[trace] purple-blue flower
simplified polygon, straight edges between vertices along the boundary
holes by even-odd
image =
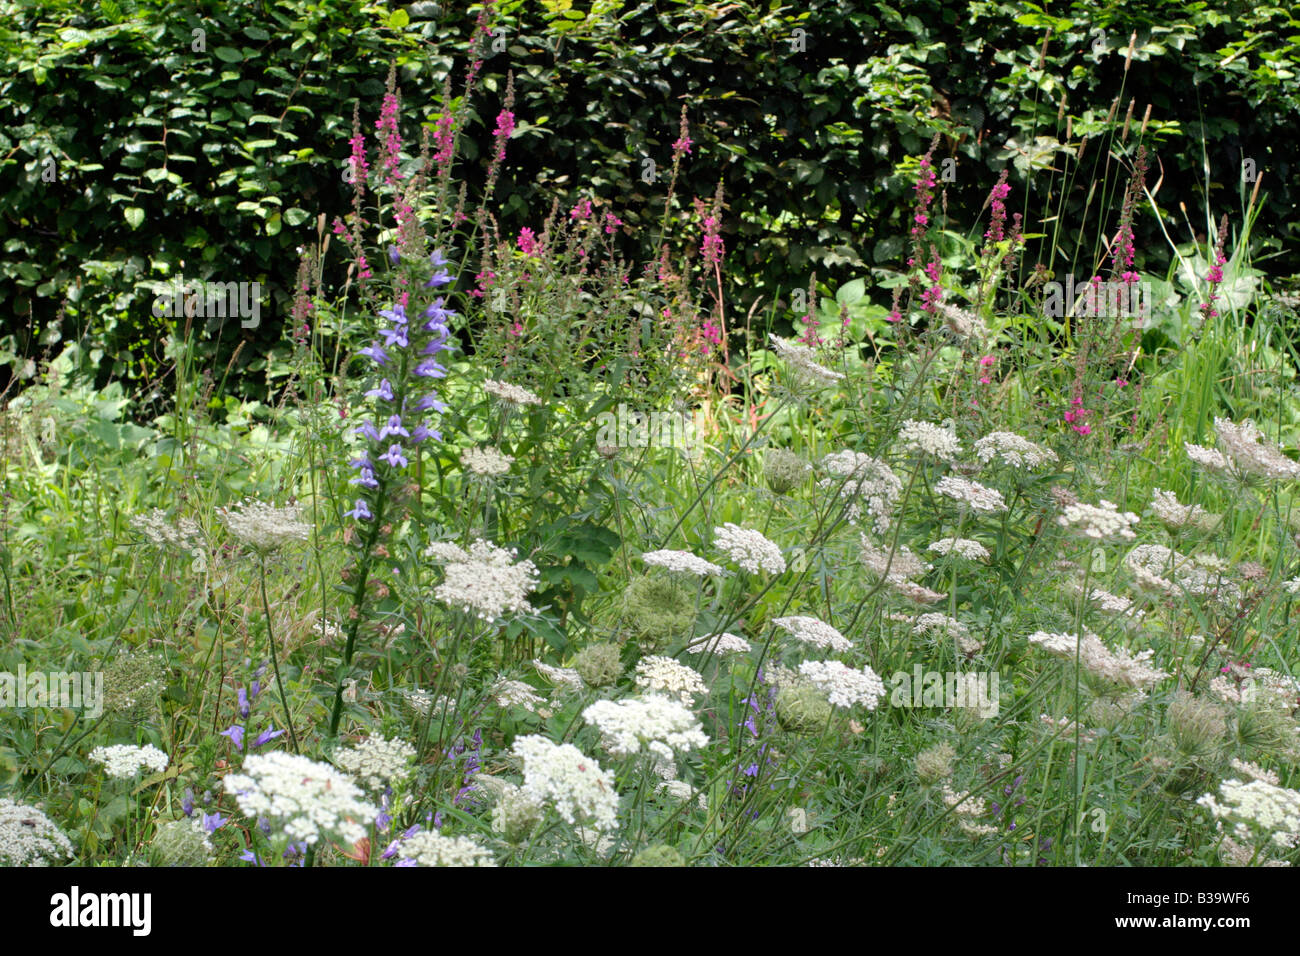
[[[365,487],[370,488],[378,487],[378,482],[375,477],[372,467],[368,464],[362,466],[359,476],[350,480],[348,484],[359,484]]]
[[[429,394],[416,402],[411,408],[415,411],[424,411],[432,408],[441,413],[447,411],[449,406],[439,400],[435,394]]]
[[[379,334],[387,339],[385,343],[390,348],[395,345],[405,349],[409,344],[406,325],[400,325],[392,329],[381,329]]]
[[[403,426],[401,416],[394,415],[389,418],[383,429],[379,431],[376,440],[379,441],[391,435],[399,435],[405,437],[410,437],[410,432]]]
[[[377,442],[382,439],[372,422],[365,421],[353,431],[356,433],[361,434],[372,441]]]
[[[285,732],[284,730],[274,730],[272,724],[272,728],[264,731],[256,737],[253,743],[254,748],[262,746],[274,738],[282,736]]]
[[[241,717],[248,718],[251,710],[247,690],[241,687],[237,692],[238,707]]]
[[[400,304],[396,304],[392,309],[380,310],[378,314],[382,317],[400,325],[404,325],[408,322],[405,312],[405,307]]]
[[[371,513],[365,500],[363,499],[357,499],[353,510],[345,513],[346,516],[359,520],[368,520],[374,517]]]
[[[380,456],[381,460],[388,462],[392,467],[404,467],[408,465],[408,459],[402,453],[402,446],[399,444],[391,444],[386,454]]]
[[[235,724],[220,733],[220,735],[229,737],[239,751],[243,750],[244,729],[241,725]]]
[[[358,351],[358,354],[372,359],[379,365],[384,366],[388,364],[389,359],[387,354],[377,341],[371,345]]]
[[[229,817],[223,817],[219,812],[212,814],[202,814],[202,826],[205,831],[210,834],[228,822]]]
[[[434,377],[438,378],[445,377],[446,371],[445,367],[441,365],[432,359],[426,359],[417,366],[414,373],[417,377]]]
[[[387,378],[383,378],[379,386],[366,392],[366,397],[378,397],[386,401],[394,401],[394,395],[391,384]]]

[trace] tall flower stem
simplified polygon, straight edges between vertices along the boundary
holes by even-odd
[[[292,748],[295,754],[299,754],[299,749],[289,706],[278,666],[278,657],[265,586],[266,572],[264,556],[259,555],[260,581],[260,589],[266,622],[270,654],[277,687],[284,711]]]
[[[1082,594],[1076,615],[1075,627],[1076,649],[1073,713],[1074,711],[1075,734],[1073,802],[1074,860],[1076,866],[1080,865],[1080,815],[1079,808],[1083,778],[1081,755],[1080,697],[1082,629],[1083,612],[1090,593],[1091,560],[1086,567]]]

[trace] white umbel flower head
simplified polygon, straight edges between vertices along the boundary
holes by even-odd
[[[1250,419],[1236,425],[1228,419],[1216,417],[1215,426],[1219,444],[1239,473],[1269,480],[1300,478],[1300,464],[1284,455],[1278,447],[1265,441],[1258,427]]]
[[[1058,455],[1054,451],[1039,445],[1015,433],[1007,431],[997,431],[977,440],[974,447],[976,456],[986,465],[995,460],[1014,468],[1035,469],[1058,461]]]
[[[1168,673],[1150,665],[1155,652],[1149,649],[1134,656],[1124,648],[1111,651],[1096,635],[1086,631],[1082,641],[1075,635],[1067,633],[1055,633],[1039,631],[1029,637],[1030,643],[1039,645],[1050,654],[1072,661],[1077,657],[1082,667],[1097,676],[1123,686],[1146,689],[1169,677]]]
[[[378,808],[365,801],[363,792],[352,780],[329,765],[298,755],[278,751],[263,755],[251,755],[245,759],[241,773],[228,774],[224,780],[225,790],[233,795],[241,811],[252,817],[263,817],[293,842],[303,842],[312,845],[323,839],[353,844],[365,836],[366,826],[378,813]]]
[[[243,543],[259,551],[270,551],[295,542],[304,542],[310,539],[311,526],[303,521],[300,507],[296,504],[280,508],[262,502],[246,499],[231,508],[218,508],[218,517],[231,533]]]
[[[899,435],[906,450],[923,456],[927,455],[952,464],[962,452],[961,444],[952,432],[938,425],[909,419],[902,424]]]
[[[339,768],[357,778],[369,790],[380,790],[407,777],[409,773],[409,763],[416,755],[416,750],[411,744],[399,739],[386,740],[383,735],[372,735],[353,747],[335,752],[334,762]]]
[[[636,666],[635,684],[643,690],[675,698],[685,705],[690,706],[697,695],[707,694],[708,688],[702,677],[697,671],[666,656],[651,655],[641,659]]]
[[[940,539],[929,545],[927,550],[943,556],[954,554],[967,560],[976,561],[984,561],[990,557],[990,552],[978,541],[972,539],[948,537]]]
[[[1079,535],[1100,541],[1131,540],[1136,539],[1136,533],[1130,529],[1139,522],[1139,516],[1131,512],[1119,512],[1116,504],[1102,499],[1097,507],[1081,503],[1069,505],[1058,519],[1057,523]]]
[[[560,817],[568,824],[588,826],[607,831],[615,828],[618,802],[612,774],[571,744],[556,744],[542,735],[526,735],[515,739],[513,752],[523,763],[524,784],[521,789],[523,793],[555,808]]]
[[[835,490],[842,500],[848,501],[847,515],[850,521],[856,523],[864,513],[873,519],[877,534],[884,534],[889,525],[894,509],[903,489],[902,483],[885,462],[851,449],[825,455],[820,466],[831,475],[818,482],[818,487],[827,490]]]
[[[494,477],[507,473],[515,459],[502,453],[494,445],[468,449],[461,455],[461,464],[473,474],[482,477]]]
[[[73,849],[68,839],[40,809],[20,804],[8,798],[1,798],[0,803],[0,867],[40,867],[62,862],[73,854]]]
[[[1221,475],[1227,475],[1231,473],[1231,463],[1223,453],[1217,450],[1196,444],[1185,442],[1185,448],[1189,458],[1196,464],[1214,474]]]
[[[1152,511],[1159,520],[1170,529],[1194,528],[1205,531],[1213,530],[1217,526],[1221,519],[1198,505],[1182,505],[1173,493],[1160,489],[1153,489]]]
[[[1218,799],[1212,794],[1205,794],[1197,802],[1208,809],[1215,818],[1232,826],[1238,839],[1249,841],[1253,834],[1261,834],[1278,847],[1289,848],[1300,844],[1300,791],[1281,788],[1264,780],[1256,779],[1245,782],[1235,779],[1222,781]]]
[[[151,743],[142,747],[131,745],[100,746],[93,749],[89,755],[90,759],[105,766],[107,775],[119,779],[132,779],[140,769],[145,768],[158,772],[165,770],[169,761],[168,755],[156,748]]]
[[[539,574],[531,560],[515,561],[516,552],[479,539],[466,552],[454,546],[430,546],[425,553],[434,559],[446,561],[444,582],[435,589],[435,596],[439,601],[472,614],[490,623],[508,613],[529,613],[533,610],[527,600],[527,594],[536,589]]]
[[[713,575],[726,575],[726,570],[720,566],[703,559],[688,551],[676,550],[658,550],[642,554],[642,559],[647,565],[663,567],[670,571],[705,577]]]
[[[935,491],[964,505],[975,511],[983,513],[994,513],[1006,511],[1007,507],[1001,493],[976,482],[947,475],[935,484]]]
[[[796,639],[819,649],[840,653],[851,650],[852,644],[834,627],[811,616],[790,616],[772,620],[773,624],[788,632]]]
[[[715,654],[734,653],[744,654],[752,651],[752,646],[747,640],[729,632],[724,632],[696,639],[687,649],[692,653],[711,653]]]
[[[800,664],[799,672],[816,687],[827,694],[830,704],[846,709],[860,703],[868,710],[874,710],[885,693],[884,681],[868,666],[864,666],[860,671],[850,668],[838,660],[805,661]]]
[[[427,867],[492,867],[497,865],[491,852],[466,836],[449,837],[436,830],[424,830],[402,841],[397,853],[400,860],[411,861],[408,865]]]
[[[198,546],[201,540],[201,532],[195,521],[184,517],[174,524],[168,520],[165,511],[158,507],[149,512],[132,516],[130,520],[132,527],[141,532],[156,546],[188,552]]]
[[[778,575],[786,570],[786,563],[779,547],[758,531],[742,528],[728,521],[724,526],[714,528],[714,546],[727,554],[731,561],[750,573],[768,572]]]
[[[644,751],[672,761],[675,752],[706,747],[709,741],[696,717],[679,700],[655,694],[639,698],[597,701],[583,711],[583,720],[602,731],[602,745],[615,757],[626,757]]]
[[[830,385],[844,379],[845,375],[826,368],[815,361],[813,352],[806,347],[790,342],[770,333],[769,338],[773,351],[788,363],[798,381],[823,385]]]
[[[541,405],[542,401],[536,394],[522,387],[508,383],[492,380],[488,380],[484,382],[484,390],[504,401],[517,406],[526,405]]]

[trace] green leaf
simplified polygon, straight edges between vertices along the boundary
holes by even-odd
[[[124,216],[129,225],[134,229],[138,229],[142,224],[145,217],[144,210],[138,207],[126,207],[124,210]]]
[[[244,61],[243,55],[236,49],[226,46],[215,48],[213,52],[221,60],[228,63],[236,63]]]
[[[399,9],[392,12],[388,19],[388,26],[392,29],[401,29],[408,25],[410,21],[410,17],[405,10]]]

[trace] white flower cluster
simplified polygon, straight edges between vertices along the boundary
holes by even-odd
[[[905,449],[920,455],[928,455],[951,464],[963,452],[960,443],[955,435],[947,429],[933,423],[910,420],[903,421],[898,437],[902,440]]]
[[[481,539],[472,544],[467,552],[444,542],[429,546],[424,553],[434,560],[446,563],[445,580],[434,592],[438,600],[450,606],[464,610],[490,623],[508,613],[528,613],[532,611],[526,595],[535,589],[540,575],[531,560],[515,561],[517,554],[514,549],[504,549]]]
[[[1003,463],[1016,468],[1033,469],[1057,462],[1059,457],[1054,451],[1039,445],[1015,433],[1006,431],[996,431],[976,441],[974,447],[975,453],[981,462],[988,464],[996,458]]]
[[[1234,758],[1229,762],[1232,769],[1251,780],[1259,780],[1274,786],[1280,786],[1280,779],[1277,773],[1265,769],[1254,763]]]
[[[1122,540],[1132,540],[1137,537],[1131,527],[1139,522],[1139,516],[1131,512],[1119,512],[1115,503],[1102,499],[1097,507],[1081,503],[1069,505],[1058,519],[1058,524],[1082,536],[1101,541]]]
[[[838,653],[845,652],[852,649],[852,644],[838,630],[814,617],[806,616],[789,616],[772,620],[774,625],[786,631],[799,641],[822,650],[827,650]]]
[[[1155,652],[1149,649],[1134,656],[1124,648],[1112,651],[1094,634],[1085,631],[1081,646],[1077,636],[1066,633],[1052,633],[1039,631],[1029,637],[1030,643],[1037,644],[1050,654],[1073,661],[1077,654],[1082,667],[1097,676],[1115,683],[1134,688],[1148,688],[1171,675],[1155,667],[1149,663]]]
[[[540,802],[553,805],[561,818],[571,825],[590,825],[601,830],[615,829],[618,799],[612,774],[570,744],[555,744],[542,735],[526,735],[515,739],[512,752],[522,760],[524,780],[521,791]]]
[[[1282,587],[1288,594],[1293,596],[1299,594],[1300,594],[1300,576],[1283,582]]]
[[[642,554],[642,559],[647,565],[663,567],[671,571],[691,574],[701,577],[727,574],[726,570],[720,566],[699,557],[688,551],[676,550],[658,550]]]
[[[486,446],[481,448],[473,448],[465,450],[460,457],[461,464],[473,474],[484,477],[491,477],[507,473],[515,459],[511,456],[506,455],[494,446]]]
[[[716,654],[733,653],[745,654],[752,650],[752,645],[743,638],[728,632],[697,638],[687,649],[692,653],[703,653],[708,652]]]
[[[635,684],[643,690],[662,694],[679,700],[682,704],[690,706],[697,695],[707,694],[708,688],[703,678],[697,671],[666,656],[651,655],[641,659],[636,666]]]
[[[114,778],[123,779],[132,779],[141,768],[148,768],[156,772],[161,772],[167,767],[169,759],[167,754],[150,744],[141,747],[132,745],[99,746],[93,749],[89,755],[90,759],[105,766],[107,775]]]
[[[644,751],[672,760],[675,751],[706,747],[709,741],[695,717],[679,700],[654,694],[639,698],[631,698],[618,701],[600,700],[583,710],[583,720],[601,730],[603,746],[616,757],[626,757]]]
[[[542,401],[536,394],[524,388],[513,384],[492,380],[488,380],[483,383],[485,391],[514,405],[541,405]]]
[[[971,539],[950,537],[937,540],[928,546],[927,550],[943,556],[955,554],[967,560],[976,561],[987,560],[990,556],[990,552],[978,541]]]
[[[296,541],[304,542],[310,539],[311,526],[303,521],[300,507],[296,504],[280,508],[261,502],[246,499],[232,508],[220,508],[217,513],[221,521],[234,536],[247,545],[261,551],[272,550]]]
[[[976,482],[951,476],[945,476],[936,483],[935,491],[958,502],[966,505],[974,511],[985,513],[994,513],[1006,511],[1007,507],[1001,493]]]
[[[894,509],[903,489],[902,483],[884,461],[849,449],[826,455],[820,464],[831,476],[818,482],[818,488],[837,490],[840,498],[851,501],[846,512],[850,521],[856,523],[864,513],[874,519],[876,534],[884,534],[888,528]]]
[[[1275,846],[1289,848],[1300,844],[1300,791],[1282,788],[1258,778],[1245,783],[1234,778],[1222,781],[1218,800],[1212,792],[1204,795],[1196,802],[1209,810],[1216,819],[1232,825],[1234,834],[1240,840],[1249,841],[1253,831],[1262,831]]]
[[[876,546],[866,535],[860,535],[860,560],[872,575],[877,578],[884,577],[892,583],[917,577],[931,570],[932,566],[920,558],[905,546],[891,552]]]
[[[182,517],[175,526],[167,519],[165,510],[156,507],[150,513],[131,516],[130,523],[135,529],[142,532],[151,542],[160,547],[169,547],[188,553],[200,544],[201,532],[195,521]]]
[[[944,802],[949,808],[953,808],[954,815],[963,831],[972,836],[995,834],[999,832],[995,826],[973,822],[988,815],[987,802],[966,792],[958,793],[946,784],[942,787],[942,795]]]
[[[845,375],[826,368],[814,361],[814,353],[806,347],[790,342],[770,333],[769,338],[773,351],[787,362],[799,381],[827,385],[842,380]]]
[[[757,531],[743,528],[729,522],[723,526],[714,528],[714,546],[727,554],[731,561],[750,573],[766,572],[780,574],[786,570],[786,563],[779,547]]]
[[[406,703],[418,714],[422,716],[427,716],[431,705],[434,709],[435,715],[439,715],[450,712],[454,709],[455,701],[444,695],[440,695],[435,698],[432,692],[418,689],[398,691]]]
[[[1255,476],[1270,480],[1300,478],[1300,464],[1284,455],[1276,445],[1264,442],[1262,434],[1252,420],[1248,420],[1236,425],[1228,419],[1216,417],[1215,426],[1219,444],[1239,473]]]
[[[492,867],[497,865],[491,852],[466,836],[449,837],[436,830],[424,830],[402,841],[397,854],[400,859],[413,861],[413,865],[425,867]]]
[[[1231,463],[1224,454],[1216,450],[1185,441],[1185,448],[1189,458],[1194,463],[1215,474],[1226,475],[1231,474]]]
[[[883,682],[870,666],[864,666],[861,671],[850,668],[838,660],[805,661],[800,664],[800,673],[827,696],[832,705],[845,708],[861,703],[869,710],[874,710],[886,691]]]
[[[1217,526],[1221,519],[1198,505],[1182,505],[1173,493],[1160,489],[1153,490],[1152,510],[1158,520],[1172,529],[1194,528],[1205,531],[1213,530]]]
[[[1241,596],[1241,589],[1235,582],[1225,579],[1221,573],[1214,573],[1197,566],[1197,561],[1172,549],[1157,544],[1142,544],[1135,547],[1125,558],[1125,564],[1134,576],[1134,583],[1141,590],[1150,592],[1212,597],[1225,606],[1235,605]]]
[[[490,692],[501,707],[517,706],[537,714],[545,701],[531,686],[521,681],[499,677],[496,683],[491,687]]]
[[[367,824],[377,815],[379,809],[365,801],[363,791],[350,779],[331,766],[291,753],[278,751],[263,755],[250,755],[245,759],[241,773],[231,773],[224,778],[224,789],[234,796],[241,811],[253,818],[264,817],[292,841],[314,844],[323,838],[354,844],[365,836]]]
[[[961,652],[968,655],[978,653],[984,646],[978,639],[971,635],[967,626],[961,622],[943,613],[923,613],[914,620],[912,633],[918,635],[927,635],[935,632],[953,638]]]
[[[23,805],[8,798],[0,798],[0,866],[10,867],[45,866],[62,861],[73,854],[73,849],[68,839],[40,809]]]
[[[407,776],[409,763],[416,755],[416,750],[411,744],[399,739],[386,740],[383,735],[372,735],[353,747],[340,750],[334,754],[334,763],[341,769],[357,778],[368,789],[379,790]]]
[[[1135,623],[1140,622],[1145,615],[1145,611],[1137,607],[1130,599],[1099,588],[1091,588],[1088,597],[1090,602],[1106,613],[1124,617]],[[1073,593],[1078,594],[1082,593],[1082,586],[1076,583],[1072,587]]]
[[[539,659],[534,659],[532,663],[541,675],[559,689],[568,691],[579,692],[585,689],[585,683],[576,670],[571,668],[556,667],[545,663]]]
[[[937,306],[947,328],[960,338],[975,338],[982,339],[988,337],[988,329],[984,322],[976,315],[966,310],[961,309],[941,301]]]

